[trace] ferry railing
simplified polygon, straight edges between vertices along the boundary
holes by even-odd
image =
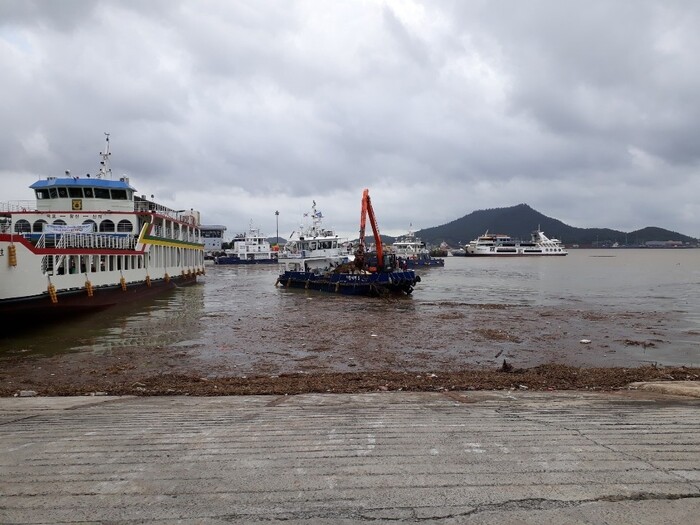
[[[165,215],[171,218],[179,221],[183,221],[185,216],[182,212],[176,211],[162,205],[148,201],[136,201],[134,203],[135,211],[140,212],[157,212],[158,214]]]
[[[87,234],[79,233],[65,233],[55,236],[54,244],[55,248],[71,249],[69,248],[101,249],[132,250],[136,247],[137,239],[132,235]]]
[[[36,245],[38,248],[51,247],[62,249],[103,249],[126,250],[134,250],[137,243],[136,237],[129,235],[116,236],[112,235],[76,234],[65,233],[58,235],[49,235],[48,243],[46,234],[42,234],[37,241]],[[42,273],[46,274],[50,269],[55,273],[60,271],[60,267],[64,267],[68,256],[63,254],[57,256],[51,255],[46,255],[42,257],[41,264]]]
[[[19,212],[36,211],[36,202],[32,200],[16,200],[14,201],[8,201],[0,203],[0,212]]]

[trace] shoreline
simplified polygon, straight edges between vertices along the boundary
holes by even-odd
[[[700,377],[700,367],[666,367],[649,365],[637,367],[578,367],[556,364],[547,364],[525,369],[515,368],[506,362],[498,369],[471,368],[455,371],[387,371],[290,373],[275,375],[205,377],[200,374],[179,372],[151,374],[144,374],[133,368],[111,369],[101,374],[91,373],[80,377],[69,374],[44,373],[42,379],[34,374],[10,378],[17,370],[3,368],[0,386],[0,397],[12,397],[28,391],[38,396],[114,395],[157,396],[191,395],[196,396],[278,395],[294,395],[310,393],[360,393],[397,391],[412,392],[435,392],[497,390],[507,389],[541,391],[581,390],[605,391],[626,389],[631,383],[657,381],[697,381]]]

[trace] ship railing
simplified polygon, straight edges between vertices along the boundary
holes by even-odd
[[[36,211],[36,202],[33,200],[14,200],[0,203],[0,212],[17,212]]]
[[[69,248],[100,249],[131,250],[135,249],[137,239],[131,235],[86,234],[78,233],[64,233],[60,235],[50,235],[49,241],[53,241],[51,244],[56,248],[71,249]],[[46,235],[42,235],[39,241],[46,245]]]
[[[173,219],[186,222],[186,217],[184,213],[150,201],[134,201],[135,211],[140,212],[155,212],[162,215],[165,215]]]

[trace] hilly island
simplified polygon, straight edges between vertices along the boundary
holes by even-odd
[[[507,234],[515,238],[528,239],[532,231],[539,228],[550,238],[554,237],[560,240],[568,246],[575,244],[582,246],[602,247],[617,244],[621,246],[639,246],[651,241],[675,241],[691,246],[697,246],[698,239],[658,227],[648,227],[630,232],[625,232],[607,228],[581,228],[568,225],[557,219],[546,216],[524,203],[509,207],[478,210],[446,224],[417,231],[416,235],[430,245],[438,245],[443,242],[451,246],[462,246],[486,232]]]

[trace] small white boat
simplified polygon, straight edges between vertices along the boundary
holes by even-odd
[[[511,238],[509,235],[499,234],[490,234],[488,231],[483,235],[472,241],[464,247],[466,256],[566,256],[568,253],[560,240],[553,238],[549,238],[540,230],[538,229],[532,232],[530,241],[523,241]]]
[[[233,239],[232,248],[225,250],[225,255],[219,256],[214,259],[215,263],[220,265],[231,264],[277,264],[277,252],[271,245],[266,236],[261,233],[259,229],[253,228],[252,223],[247,232],[239,234]]]

